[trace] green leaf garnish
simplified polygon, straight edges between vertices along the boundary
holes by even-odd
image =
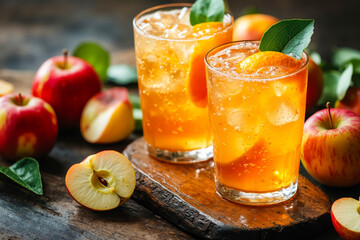
[[[193,26],[200,23],[209,22],[222,22],[225,12],[225,5],[223,0],[196,0],[196,1],[193,5],[190,12],[190,22],[192,26]]]
[[[98,44],[94,42],[84,42],[77,46],[74,51],[72,55],[80,58],[86,61],[91,65],[92,65],[95,70],[99,76],[101,80],[105,81],[107,77],[107,70],[110,64],[110,57],[108,52]]]
[[[108,81],[118,85],[125,85],[131,83],[136,83],[137,81],[137,73],[136,68],[128,65],[123,64],[121,65],[112,65],[108,68],[107,73],[107,75]]]
[[[43,195],[43,191],[40,172],[38,163],[35,159],[27,157],[22,159],[18,161],[10,167],[6,167],[0,166],[0,172],[7,176],[15,182],[27,189],[39,195]]]
[[[310,43],[314,28],[314,20],[310,19],[291,19],[280,21],[269,28],[264,34],[261,40],[259,47],[260,51],[274,51],[281,52],[296,58],[300,59],[304,50],[308,45]]]
[[[353,65],[351,64],[350,63],[342,73],[339,79],[336,91],[338,99],[341,100],[344,98],[347,91],[351,84],[351,82],[353,71]]]

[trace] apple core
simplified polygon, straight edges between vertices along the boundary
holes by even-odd
[[[93,175],[91,180],[93,185],[95,189],[103,193],[111,193],[115,192],[115,187],[116,181],[113,175],[109,172],[105,170],[102,170],[98,171],[93,171]]]

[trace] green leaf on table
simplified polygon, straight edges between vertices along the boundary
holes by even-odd
[[[99,76],[101,80],[105,81],[107,77],[107,70],[110,64],[110,57],[108,51],[107,51],[102,47],[98,44],[94,42],[83,42],[74,49],[73,56],[74,56],[78,57],[88,62],[95,70]]]
[[[313,52],[309,55],[310,57],[317,65],[321,65],[322,64],[322,60],[320,54],[317,52]]]
[[[135,130],[141,130],[142,128],[142,111],[140,105],[140,100],[139,96],[138,96],[134,94],[130,94],[129,97],[131,104],[132,102],[133,110],[133,114],[135,122]]]
[[[136,83],[137,81],[137,73],[136,68],[128,65],[123,64],[121,65],[112,65],[108,68],[107,73],[107,75],[108,81],[118,85],[125,85],[131,83]]]
[[[323,106],[323,108],[328,101],[334,104],[337,99],[337,87],[339,79],[341,75],[341,72],[333,70],[329,70],[331,71],[325,71],[323,72],[324,82],[324,86],[322,94],[318,102],[317,101],[317,105],[322,106]]]
[[[27,157],[22,159],[18,161],[14,164],[9,167],[0,166],[0,172],[7,176],[15,182],[27,189],[39,195],[43,195],[43,190],[42,186],[41,177],[39,169],[39,164],[35,159]]]
[[[140,100],[139,96],[138,96],[134,94],[129,94],[129,98],[131,103],[132,103],[133,108],[137,108],[139,109],[141,108],[140,104]]]
[[[133,110],[133,114],[135,122],[135,130],[141,130],[142,128],[142,119],[143,117],[141,109],[137,108],[134,108]]]
[[[360,85],[360,74],[356,73],[355,74],[355,70],[354,68],[354,72],[352,76],[352,82],[351,86],[354,87],[359,87]]]
[[[353,65],[353,72],[357,74],[360,74],[360,59],[353,59],[349,62]]]
[[[337,96],[339,100],[342,100],[344,98],[347,91],[351,84],[352,77],[353,73],[353,65],[351,64],[350,63],[342,73],[339,79],[337,87]]]
[[[271,26],[264,34],[261,40],[259,47],[260,51],[275,51],[283,53],[299,59],[302,57],[303,50],[307,47],[311,40],[312,35],[314,30],[314,20],[310,19],[290,19],[286,20],[283,20]]]
[[[357,63],[355,68],[359,68],[360,68],[360,55],[360,51],[354,50],[356,49],[346,48],[339,48],[335,50],[333,56],[333,64],[338,67],[343,67],[348,63],[352,61],[358,62]],[[360,69],[359,69],[359,73],[360,71]]]
[[[196,0],[196,1],[191,8],[190,15],[190,22],[192,26],[193,26],[200,23],[209,22],[222,22],[225,14],[225,5],[223,0]]]

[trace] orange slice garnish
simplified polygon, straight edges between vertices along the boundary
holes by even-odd
[[[219,22],[207,22],[205,23],[201,23],[193,26],[193,31],[198,40],[192,54],[189,68],[189,72],[187,76],[186,83],[186,88],[189,96],[192,102],[198,107],[203,108],[207,106],[207,99],[206,76],[205,65],[204,58],[206,53],[211,49],[216,46],[226,42],[231,41],[232,31],[225,32],[218,35],[214,37],[210,37],[211,36],[220,31],[224,28],[223,23]],[[199,39],[207,36],[209,37],[208,39]]]
[[[246,58],[239,63],[239,69],[244,69],[251,72],[256,72],[262,69],[262,68],[271,67],[279,67],[288,72],[294,70],[299,67],[301,66],[301,62],[298,60],[285,54],[280,52],[270,51],[266,51],[264,52],[258,52]]]
[[[6,94],[11,93],[13,92],[14,88],[13,84],[10,83],[2,80],[0,80],[0,97]]]

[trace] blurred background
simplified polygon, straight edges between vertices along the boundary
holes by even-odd
[[[151,6],[173,2],[192,2],[194,1],[140,0],[0,0],[0,69],[30,70],[35,71],[47,58],[60,54],[63,47],[71,50],[82,41],[96,41],[111,52],[112,61],[118,62],[115,58],[120,58],[124,51],[133,48],[133,40],[132,19],[137,13]],[[269,14],[281,19],[290,18],[315,18],[315,31],[310,48],[319,52],[323,58],[329,59],[332,50],[336,47],[351,47],[360,50],[360,16],[359,12],[360,6],[360,0],[240,0],[228,0],[231,11],[236,19],[247,7],[255,7],[262,13]]]

